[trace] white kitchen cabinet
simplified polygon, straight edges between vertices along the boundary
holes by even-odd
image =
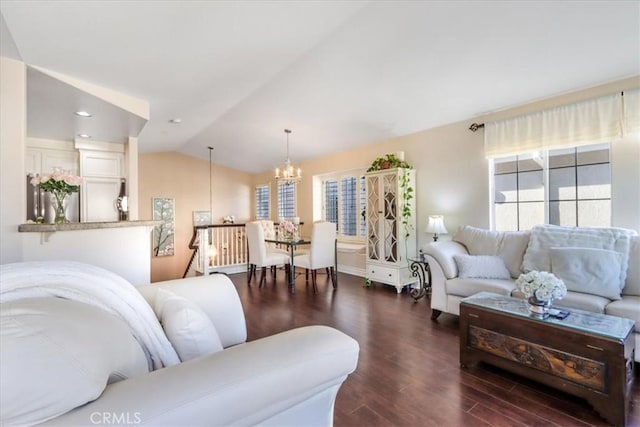
[[[410,259],[416,256],[415,182],[415,170],[400,168],[370,172],[366,174],[366,186],[367,202],[366,211],[367,245],[366,272],[369,280],[395,286],[399,294],[405,286],[417,282],[417,278],[413,277],[409,269]],[[411,198],[407,200],[404,194],[410,194]]]

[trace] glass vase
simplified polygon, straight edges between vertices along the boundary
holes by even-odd
[[[540,300],[534,295],[528,298],[528,307],[530,312],[532,316],[539,318],[547,318],[549,315],[549,310],[552,304],[552,299],[546,300]]]
[[[66,217],[66,210],[68,194],[56,192],[52,192],[50,195],[51,203],[54,209],[54,224],[61,224],[68,223],[70,222]]]

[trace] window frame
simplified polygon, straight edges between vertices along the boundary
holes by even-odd
[[[496,176],[507,175],[513,172],[516,176],[516,202],[504,202],[504,204],[515,203],[517,208],[516,219],[516,230],[528,230],[521,227],[520,205],[529,201],[520,201],[520,174],[529,171],[519,171],[520,156],[531,156],[542,160],[542,179],[544,224],[550,224],[551,203],[564,202],[575,202],[575,223],[566,226],[583,226],[610,227],[612,223],[612,211],[613,207],[612,186],[613,167],[611,156],[612,150],[611,143],[598,143],[589,145],[583,145],[562,149],[563,150],[573,150],[574,161],[572,165],[559,167],[550,167],[550,158],[554,157],[554,153],[561,149],[551,149],[533,153],[529,152],[489,159],[489,188],[490,222],[491,230],[508,231],[503,228],[498,228],[496,206],[503,203],[496,203]],[[578,179],[579,168],[608,164],[609,182],[609,197],[592,198],[579,196],[581,186]],[[550,179],[550,170],[573,169],[575,195],[574,199],[550,199],[550,190],[553,186]],[[579,203],[593,200],[608,201],[609,218],[607,224],[587,225],[581,225],[579,214]],[[578,160],[581,149],[600,146],[607,149],[608,161],[580,164]],[[496,160],[514,158],[516,166],[515,171],[502,174],[496,174]]]
[[[270,182],[266,184],[262,184],[254,186],[254,201],[255,205],[254,208],[254,218],[257,220],[269,220],[271,217],[271,187]],[[259,210],[258,209],[258,189],[266,189],[267,194],[266,195],[267,213],[267,217],[260,217],[258,214]]]
[[[365,188],[366,184],[365,169],[356,169],[345,171],[325,174],[320,177],[321,197],[321,216],[322,220],[327,221],[326,181],[335,181],[337,189],[337,202],[336,206],[337,214],[337,237],[339,241],[364,243],[366,240],[366,227],[362,227],[364,221],[361,217],[361,213],[366,207],[366,195]],[[355,194],[353,195],[356,203],[356,222],[355,227],[356,235],[351,235],[344,234],[344,225],[342,221],[343,179],[355,179]],[[361,194],[365,195],[364,200],[362,200]]]
[[[277,200],[277,212],[278,216],[277,220],[280,221],[280,219],[290,219],[298,216],[297,201],[297,190],[298,184],[294,183],[278,182],[277,185],[277,192],[276,196]],[[281,194],[281,190],[284,186],[293,187],[293,215],[281,215],[281,200],[282,202]]]

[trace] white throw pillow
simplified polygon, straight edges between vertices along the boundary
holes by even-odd
[[[600,249],[573,247],[551,247],[550,252],[551,270],[554,275],[563,280],[568,290],[600,296],[613,300],[621,299],[619,281],[622,258],[622,254],[616,251]]]
[[[495,231],[473,227],[469,225],[459,228],[453,237],[453,240],[462,244],[466,247],[470,255],[477,255],[498,256],[502,259],[512,278],[517,278],[522,272],[522,262],[524,254],[529,242],[530,231],[513,231],[507,232]]]
[[[511,277],[510,273],[506,267],[503,259],[497,256],[483,256],[461,255],[455,255],[454,258],[458,268],[458,277],[463,278],[475,278],[498,279],[510,279]]]
[[[158,289],[155,300],[155,311],[169,340],[183,362],[201,356],[213,353],[223,349],[219,336],[213,324],[201,308],[187,299],[164,289]]]
[[[108,383],[149,372],[149,364],[143,350],[123,320],[95,306],[60,298],[50,297],[24,299],[0,304],[0,425],[28,425],[41,423],[98,398]]]

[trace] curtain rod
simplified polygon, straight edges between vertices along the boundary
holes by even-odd
[[[480,124],[473,122],[468,129],[472,131],[472,132],[476,132],[478,129],[486,127],[484,123],[480,123]]]

